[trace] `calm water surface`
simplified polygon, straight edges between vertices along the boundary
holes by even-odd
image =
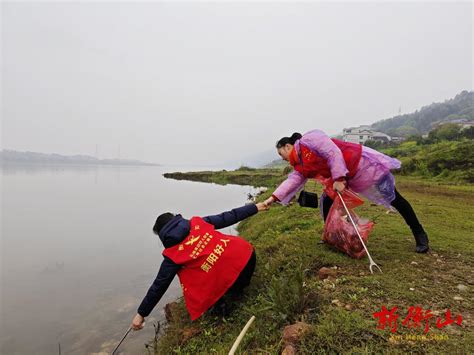
[[[58,342],[64,354],[109,353],[126,330],[142,298],[156,275],[162,259],[160,239],[151,232],[157,214],[168,211],[180,213],[187,218],[196,215],[216,214],[244,204],[251,188],[232,185],[224,186],[166,179],[161,176],[166,171],[202,170],[202,168],[130,167],[49,167],[15,166],[2,169],[1,285],[0,349],[2,354],[58,354]],[[153,320],[162,319],[164,305],[180,296],[180,289],[176,280],[148,319],[144,330],[132,333],[120,349],[126,353],[145,353],[144,343],[153,338]],[[224,232],[234,232],[228,228]]]

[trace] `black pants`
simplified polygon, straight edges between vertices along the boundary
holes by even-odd
[[[232,310],[232,306],[231,304],[240,299],[240,298],[243,293],[243,289],[249,285],[250,281],[255,269],[256,263],[256,255],[254,250],[249,260],[244,268],[240,273],[237,279],[227,291],[214,305],[210,310],[210,312],[216,315],[221,316],[227,316]]]
[[[424,232],[423,228],[418,219],[413,209],[408,201],[403,197],[399,193],[395,188],[395,199],[391,202],[391,206],[393,206],[400,214],[404,219],[407,224],[411,229],[414,235],[420,233]],[[325,196],[323,200],[323,212],[324,220],[326,220],[331,206],[332,206],[333,200],[329,196]]]
[[[226,293],[233,296],[241,294],[244,288],[248,286],[250,283],[251,278],[254,272],[256,264],[256,254],[254,250],[249,260],[244,268],[241,272],[236,280]]]

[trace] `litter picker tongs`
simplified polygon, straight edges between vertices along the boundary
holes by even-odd
[[[116,352],[120,346],[132,329],[132,327],[129,327],[127,331],[122,338],[118,344],[112,352],[112,355],[115,355]]]
[[[340,192],[336,191],[343,205],[352,224],[357,233],[358,236],[367,254],[369,261],[369,269],[372,275],[373,273],[373,269],[374,265],[382,274],[382,271],[380,267],[374,262],[365,244],[360,234],[356,224],[353,219],[351,214],[344,201]]]

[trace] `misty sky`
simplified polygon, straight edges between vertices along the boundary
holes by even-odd
[[[335,135],[345,127],[368,123],[397,114],[400,106],[403,113],[411,112],[425,105],[453,97],[462,90],[472,90],[472,3],[462,3],[263,3],[109,2],[46,3],[2,2],[2,147],[6,149],[27,150],[51,153],[95,155],[96,143],[99,148],[99,158],[117,157],[119,144],[122,158],[133,158],[160,163],[187,164],[217,164],[235,160],[271,149],[278,138],[296,131],[304,132],[317,127]]]

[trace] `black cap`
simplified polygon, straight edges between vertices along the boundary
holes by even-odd
[[[153,228],[154,233],[158,235],[161,230],[175,215],[169,212],[165,213],[164,213],[159,216],[158,217]]]

